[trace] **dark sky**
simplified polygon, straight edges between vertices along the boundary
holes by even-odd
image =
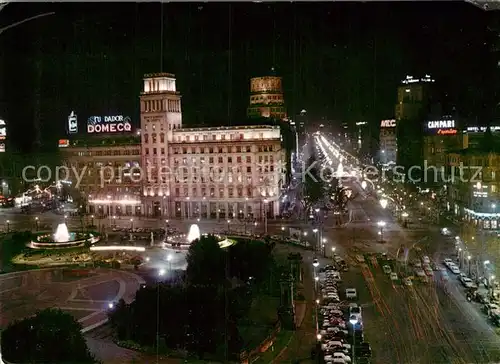
[[[0,115],[8,121],[14,141],[25,147],[31,144],[33,120],[39,120],[42,126],[42,139],[46,144],[63,134],[67,116],[73,109],[82,121],[91,115],[125,114],[139,123],[138,98],[144,73],[163,71],[176,74],[178,89],[183,95],[183,118],[186,125],[221,124],[244,119],[248,101],[249,77],[268,74],[273,66],[284,79],[285,95],[290,115],[304,108],[313,116],[348,122],[364,120],[374,123],[393,116],[398,82],[407,74],[419,75],[432,74],[442,92],[448,95],[443,101],[445,107],[455,106],[464,115],[476,114],[481,108],[478,90],[489,77],[485,49],[486,13],[469,4],[460,2],[358,3],[243,3],[239,4],[179,3],[159,4],[103,3],[10,4],[0,14],[0,24],[4,25],[42,12],[55,11],[55,15],[21,25],[0,35],[1,63]],[[161,61],[161,27],[163,11],[163,61]]]

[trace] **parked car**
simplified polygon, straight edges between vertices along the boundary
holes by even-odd
[[[347,288],[346,291],[346,295],[347,299],[356,299],[357,297],[357,292],[355,288]]]

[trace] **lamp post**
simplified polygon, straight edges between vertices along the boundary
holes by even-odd
[[[229,234],[230,232],[230,224],[231,220],[228,219],[227,222],[227,228]]]
[[[327,240],[326,238],[322,238],[322,243],[321,247],[322,249],[323,255],[326,259],[326,248],[325,248]]]
[[[7,234],[10,230],[10,221],[8,220],[6,220],[6,224]]]
[[[462,248],[460,248],[458,249],[458,253],[459,267],[462,268],[463,268],[463,261],[462,256],[463,258]]]
[[[403,227],[405,227],[406,229],[407,225],[407,219],[409,215],[407,212],[403,212],[402,214],[403,220]]]
[[[494,298],[494,283],[495,277],[496,276],[492,275],[490,277],[488,286],[491,287],[491,297]]]
[[[356,316],[355,315],[351,315],[349,321],[351,323],[352,327],[353,340],[352,347],[352,363],[354,364],[355,362],[355,330],[356,330],[355,326],[357,325],[358,321]]]
[[[91,215],[91,225],[93,228],[94,224],[94,215]]]
[[[282,238],[282,240],[284,240],[285,228],[284,226],[281,226]]]
[[[380,241],[382,244],[384,241],[384,234],[383,236],[384,229],[385,225],[386,227],[386,222],[384,221],[379,221],[377,224],[380,230],[379,229]]]
[[[320,242],[319,239],[318,229],[316,228],[315,228],[312,230],[315,235],[318,234],[316,238],[317,239],[316,243],[316,247],[315,251],[317,251],[319,247]]]
[[[317,299],[317,284],[318,278],[316,275],[316,269],[319,265],[319,261],[315,258],[313,261],[312,265],[313,265],[314,278],[315,282],[315,295]],[[316,305],[315,308],[316,308],[315,313],[315,318],[316,332],[319,338],[318,341],[322,340],[321,339],[321,335],[319,333],[319,314],[318,305]]]
[[[471,272],[471,255],[469,255],[467,256],[468,266],[468,274],[470,278]]]
[[[336,247],[332,246],[331,248],[332,256],[332,261],[334,259],[335,251],[336,251]]]
[[[133,218],[130,219],[131,227],[131,231],[133,231],[133,220],[134,222]]]
[[[36,217],[35,218],[36,231],[40,230],[39,229],[39,219],[40,218]]]
[[[267,221],[267,205],[269,201],[266,199],[264,199],[264,218],[265,230],[265,234],[266,236],[268,232]]]

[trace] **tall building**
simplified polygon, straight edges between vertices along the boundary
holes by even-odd
[[[398,150],[397,163],[407,169],[414,165],[421,165],[423,159],[422,142],[423,132],[422,127],[422,123],[427,117],[430,110],[431,100],[431,86],[435,81],[428,75],[422,78],[415,78],[411,76],[407,76],[401,83],[397,90],[397,103],[395,109],[395,116],[397,124],[397,134]]]
[[[158,74],[146,75],[144,79],[144,90],[141,95],[142,165],[147,172],[143,185],[143,199],[145,214],[150,215],[189,218],[239,218],[248,217],[261,218],[265,214],[272,216],[279,214],[279,198],[284,181],[285,153],[281,146],[281,134],[279,126],[254,126],[199,128],[182,128],[182,120],[180,94],[176,90],[175,75],[162,73]],[[274,83],[265,78],[264,86],[254,79],[252,85],[271,101],[270,96],[277,97],[275,93],[264,93],[271,88],[281,90],[281,80],[276,77]]]
[[[282,77],[272,76],[267,76],[263,77],[258,77],[250,79],[250,99],[249,106],[247,110],[247,116],[250,118],[259,118],[261,117],[279,119],[283,119],[287,117],[287,113],[283,94],[282,81]]]
[[[379,160],[382,165],[392,165],[396,163],[397,153],[397,141],[396,128],[397,122],[393,119],[389,119],[387,120],[382,120],[380,124],[379,149]]]

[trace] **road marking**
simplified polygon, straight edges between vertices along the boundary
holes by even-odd
[[[58,308],[62,310],[82,311],[94,312],[97,310],[89,308],[84,308],[66,307],[60,307],[60,306],[56,308]]]
[[[105,311],[103,310],[99,310],[97,311],[93,310],[96,311],[78,320],[78,322],[82,323],[83,322],[88,320],[95,316],[96,316]]]

